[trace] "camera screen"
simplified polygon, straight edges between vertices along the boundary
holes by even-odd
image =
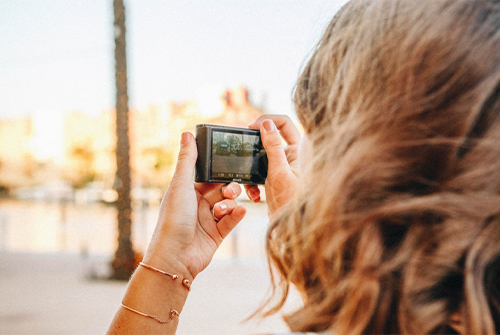
[[[225,132],[213,130],[212,135],[212,178],[223,178],[234,179],[253,180],[255,176],[260,176],[259,165],[259,160],[261,156],[261,145],[259,136],[242,132]]]

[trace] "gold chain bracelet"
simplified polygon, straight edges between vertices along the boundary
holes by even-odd
[[[168,323],[172,321],[174,317],[179,317],[180,315],[181,314],[177,311],[173,309],[170,310],[170,318],[167,320],[162,320],[157,317],[158,316],[146,314],[131,308],[127,306],[122,303],[121,306],[122,307],[125,309],[142,316],[150,318],[160,323],[160,324],[164,324]]]
[[[145,268],[150,270],[155,271],[162,274],[170,277],[174,281],[179,278],[179,276],[175,274],[171,274],[152,266],[147,264],[143,262],[140,262],[139,265]],[[190,283],[188,279],[184,279],[182,280],[182,284],[189,292],[191,288],[190,286]]]

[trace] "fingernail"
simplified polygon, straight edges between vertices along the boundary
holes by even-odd
[[[229,191],[231,197],[235,196],[236,194],[236,190],[233,188],[235,187],[229,186],[227,188]]]
[[[219,205],[221,213],[225,213],[227,209],[227,205],[224,203],[220,203]]]
[[[181,145],[185,145],[189,143],[191,139],[190,133],[188,132],[184,132],[183,134],[182,132],[181,141]]]
[[[262,125],[263,125],[264,130],[268,132],[276,130],[276,127],[273,121],[271,120],[265,120]]]

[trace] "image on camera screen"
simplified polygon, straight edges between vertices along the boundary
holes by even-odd
[[[260,152],[259,136],[241,133],[237,133],[213,131],[212,136],[212,177],[217,178],[239,178],[248,180],[252,179],[252,175],[259,175],[259,170],[258,162],[261,154]]]

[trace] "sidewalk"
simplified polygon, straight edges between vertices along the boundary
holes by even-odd
[[[91,271],[101,271],[107,267],[107,261],[103,259],[84,259],[72,254],[32,254],[0,253],[0,334],[10,335],[19,334],[104,334],[116,311],[119,306],[126,287],[126,282],[95,280],[87,279]],[[270,288],[270,282],[267,267],[263,259],[242,259],[214,260],[210,266],[196,278],[181,317],[177,335],[187,335],[262,334],[270,332],[286,332],[287,328],[279,315],[263,320],[253,320],[245,323],[241,322],[257,308]],[[298,304],[298,297],[294,296],[292,304]]]

